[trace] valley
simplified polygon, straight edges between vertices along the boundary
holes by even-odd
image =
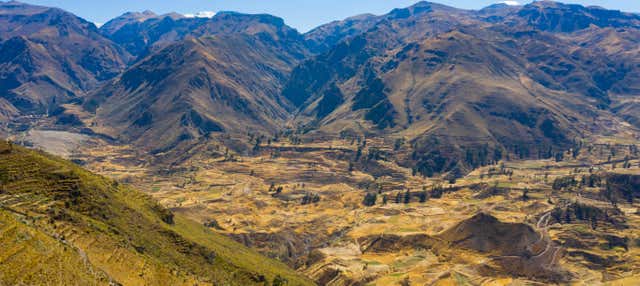
[[[235,153],[215,144],[188,151],[198,155],[167,168],[148,166],[143,156],[124,146],[80,148],[73,157],[87,168],[141,189],[177,214],[183,215],[235,240],[285,263],[321,284],[336,285],[354,284],[391,285],[408,281],[412,284],[442,285],[468,283],[475,285],[501,285],[539,281],[562,283],[626,283],[632,285],[638,276],[634,271],[640,264],[638,257],[640,237],[635,230],[640,226],[640,214],[636,203],[630,204],[621,191],[609,199],[605,193],[607,176],[628,176],[637,183],[640,165],[637,147],[622,138],[595,138],[575,152],[568,150],[562,160],[510,160],[479,168],[453,182],[445,177],[422,177],[386,158],[368,159],[363,163],[353,162],[359,148],[364,159],[372,152],[390,151],[398,147],[373,138],[366,140],[366,148],[355,140],[337,139],[326,142],[284,139],[262,145],[250,156]],[[499,236],[512,235],[507,242],[522,240],[521,249],[511,249],[509,244],[500,244]],[[576,180],[567,186],[560,186],[567,177]],[[576,207],[591,210],[588,214],[577,213]],[[367,194],[375,194],[373,201],[366,203]],[[467,234],[476,239],[466,243]],[[631,196],[639,197],[635,188]]]
[[[521,5],[496,4],[475,11],[423,1],[379,15],[365,14],[325,24],[302,34],[274,15],[220,12],[210,16],[129,12],[99,27],[65,10],[9,1],[0,4],[0,242],[7,247],[0,250],[0,285],[393,285],[640,285],[640,31],[640,14],[543,0]]]

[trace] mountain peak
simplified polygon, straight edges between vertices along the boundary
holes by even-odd
[[[269,24],[279,27],[285,26],[285,22],[282,18],[268,14],[248,14],[232,11],[219,11],[212,19],[236,19],[242,21],[250,20],[253,19],[257,20],[262,23]]]
[[[452,13],[459,12],[464,10],[441,4],[430,2],[425,1],[421,1],[411,6],[404,8],[400,8],[392,10],[387,16],[394,19],[401,19],[408,18],[414,16],[433,13],[434,12],[439,12]]]
[[[567,3],[560,2],[548,0],[544,0],[540,1],[535,1],[530,3],[523,6],[523,8],[530,8],[534,7],[540,9],[561,9],[569,11],[578,11],[601,10],[606,10],[610,12],[619,12],[623,14],[630,14],[628,13],[624,13],[618,10],[612,10],[604,8],[600,6],[594,5],[586,5]]]
[[[516,5],[504,3],[497,3],[485,7],[480,10],[480,11],[491,10],[504,10],[511,9],[515,8],[522,7],[520,4]]]
[[[104,34],[110,35],[114,33],[121,28],[126,25],[133,23],[138,23],[143,22],[147,20],[159,17],[160,16],[150,10],[146,10],[142,12],[127,12],[109,21],[103,25],[100,29]]]
[[[150,10],[144,10],[146,11],[138,12],[127,12],[123,14],[120,16],[119,17],[137,18],[150,17],[157,17],[158,15],[154,12]]]
[[[585,29],[591,26],[604,27],[612,27],[616,28],[629,26],[640,27],[640,18],[636,15],[615,10],[606,10],[599,7],[593,6],[586,7],[578,4],[568,4],[552,1],[536,1],[522,7],[517,15],[526,20],[528,25],[532,25],[538,29],[546,31],[563,32],[572,32]]]
[[[7,2],[0,2],[0,14],[10,14],[31,15],[38,14],[53,8],[46,7],[42,6],[33,5],[17,1],[9,1]]]
[[[416,12],[414,13],[419,13],[428,10],[424,10],[424,9],[439,10],[464,10],[462,9],[461,9],[446,5],[438,3],[426,1],[421,1],[407,8],[412,9]]]

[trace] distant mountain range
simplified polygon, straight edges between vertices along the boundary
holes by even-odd
[[[5,122],[25,114],[59,116],[62,103],[77,103],[96,117],[89,129],[152,152],[167,151],[184,142],[196,142],[213,134],[262,134],[271,136],[285,130],[316,139],[340,136],[378,137],[409,142],[410,148],[396,154],[400,163],[426,175],[454,170],[462,172],[507,156],[530,158],[550,157],[586,137],[636,131],[640,126],[640,15],[540,0],[524,6],[493,5],[481,10],[464,10],[424,1],[383,15],[361,15],[324,25],[302,35],[275,16],[222,12],[211,18],[186,18],[178,14],[157,15],[152,12],[126,13],[99,28],[63,10],[10,2],[0,4],[0,120]]]

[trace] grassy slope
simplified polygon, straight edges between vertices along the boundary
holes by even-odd
[[[271,282],[277,274],[286,278],[291,285],[304,285],[312,283],[280,263],[263,257],[226,237],[211,232],[195,222],[173,215],[147,196],[113,181],[93,174],[69,162],[35,151],[8,145],[2,141],[0,148],[0,241],[10,247],[0,249],[0,284],[67,284],[100,285],[113,281],[127,285],[156,284],[206,284],[241,285],[262,284],[262,277]]]

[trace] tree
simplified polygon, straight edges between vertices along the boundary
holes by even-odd
[[[404,202],[405,204],[409,204],[411,201],[411,195],[410,190],[407,190],[404,195]]]
[[[396,151],[400,150],[405,143],[405,139],[403,138],[400,138],[396,139],[396,140],[394,144],[394,151]]]
[[[423,190],[423,191],[419,193],[419,199],[420,203],[425,203],[427,200],[427,196],[428,196],[427,192]]]
[[[370,206],[374,206],[376,203],[377,198],[377,194],[375,193],[367,193],[364,198],[363,203],[363,205],[370,207]]]
[[[274,189],[274,194],[273,192],[272,196],[275,197],[282,193],[283,189],[283,188],[284,187],[280,186]]]
[[[284,278],[279,275],[277,275],[274,279],[272,283],[272,286],[283,286],[288,284],[288,283],[287,279]]]
[[[584,211],[581,205],[580,204],[576,204],[574,207],[574,211],[576,216],[576,219],[581,221],[584,220],[585,220]]]
[[[590,218],[591,222],[591,226],[593,230],[596,230],[597,226],[597,215],[594,211],[592,214],[591,212],[591,216]]]
[[[575,177],[571,176],[567,176],[569,177],[563,177],[555,179],[552,186],[553,190],[560,190],[577,185],[578,182],[576,181]]]
[[[576,159],[580,153],[581,147],[577,146],[577,147],[571,149],[573,159]]]
[[[560,223],[562,218],[562,210],[558,208],[556,208],[551,212],[551,216],[556,222]]]
[[[499,162],[503,158],[503,154],[502,149],[498,148],[494,149],[494,154],[493,159],[495,162]]]
[[[615,194],[608,180],[606,183],[605,190],[604,194],[606,199],[612,204],[612,206],[617,208],[617,199]]]
[[[362,148],[363,147],[359,146],[356,152],[356,154],[354,160],[355,161],[357,161],[361,158],[362,154]]]
[[[313,203],[318,203],[320,200],[320,196],[316,193],[306,193],[301,202],[302,205],[305,205]]]
[[[253,147],[253,151],[256,152],[260,150],[261,144],[261,139],[262,138],[259,137],[255,138],[255,145]]]
[[[571,221],[571,214],[569,210],[567,209],[565,212],[565,221],[567,224],[571,223],[572,219]]]
[[[558,162],[562,162],[564,159],[564,154],[563,152],[559,152],[557,153],[556,153],[555,157],[555,161]]]
[[[525,201],[529,200],[529,196],[528,195],[529,192],[528,188],[524,188],[523,192],[522,193],[522,200]]]
[[[397,203],[398,204],[402,202],[402,193],[400,192],[398,192],[395,199],[395,203]]]
[[[431,193],[430,197],[435,198],[441,198],[444,192],[444,188],[443,190],[442,186],[436,186],[431,192]]]

